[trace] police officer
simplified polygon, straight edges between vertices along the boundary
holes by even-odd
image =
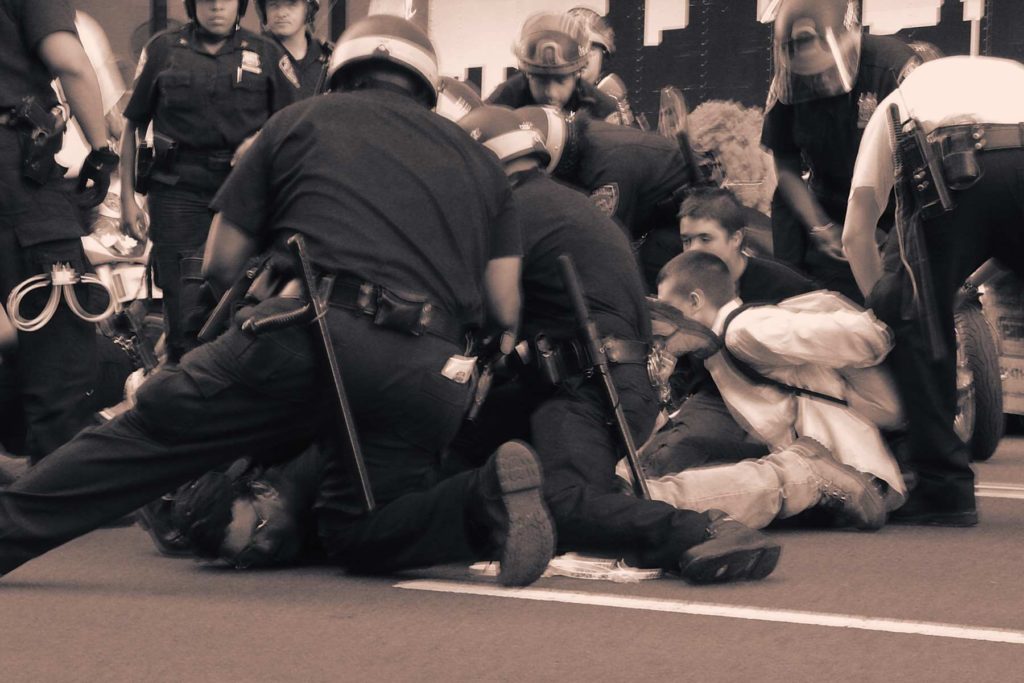
[[[687,164],[675,142],[656,134],[594,120],[584,115],[565,117],[551,107],[529,107],[521,110],[523,116],[541,131],[552,157],[549,168],[554,177],[577,187],[590,194],[592,200],[604,214],[616,218],[635,245],[643,275],[649,292],[656,292],[658,273],[662,266],[682,250],[676,217],[679,203],[695,182],[695,170]]]
[[[896,88],[898,84],[920,61],[913,50],[895,38],[862,34],[853,0],[783,0],[774,25],[775,70],[762,131],[762,144],[773,153],[779,185],[771,208],[774,256],[813,277],[824,286],[860,302],[861,296],[841,252],[840,238],[850,180],[861,135],[877,104]],[[809,185],[801,178],[805,165],[810,171]]]
[[[955,293],[969,275],[991,257],[1024,276],[1024,187],[1021,183],[1024,148],[1024,66],[1012,61],[989,58],[950,57],[923,64],[880,104],[865,129],[854,171],[842,240],[859,287],[878,316],[892,328],[897,338],[889,362],[907,411],[911,468],[918,474],[908,502],[891,516],[893,522],[963,526],[977,524],[974,482],[967,449],[952,430],[956,406],[954,310]],[[899,240],[888,240],[884,262],[874,243],[874,229],[895,185]]]
[[[587,65],[590,46],[589,33],[580,20],[567,14],[553,13],[540,13],[530,17],[525,21],[513,51],[518,60],[519,72],[498,86],[485,101],[489,104],[503,105],[515,108],[532,105],[548,105],[570,112],[585,110],[597,119],[613,118],[617,123],[619,114],[617,103],[614,99],[597,90],[595,86],[580,77]]]
[[[774,568],[780,547],[739,523],[633,497],[619,490],[614,471],[622,443],[608,425],[612,418],[603,385],[595,381],[573,351],[577,326],[557,259],[563,254],[571,256],[612,367],[611,372],[634,439],[642,439],[653,427],[657,406],[646,368],[651,330],[641,280],[631,262],[629,246],[620,229],[577,192],[547,177],[540,167],[549,159],[537,129],[523,129],[523,117],[502,107],[484,106],[464,117],[458,124],[501,159],[513,185],[523,233],[523,312],[520,331],[531,347],[531,362],[518,380],[499,387],[485,403],[476,428],[485,445],[476,444],[480,452],[487,453],[495,436],[527,438],[536,449],[545,470],[545,496],[556,523],[560,549],[626,556],[639,566],[663,568],[696,583],[765,577]]]
[[[82,231],[76,215],[77,204],[93,205],[103,199],[118,156],[109,148],[99,86],[76,31],[74,9],[67,0],[43,3],[26,0],[0,1],[0,188],[0,301],[6,306],[10,290],[29,277],[48,272],[55,263],[70,263],[80,274],[89,267],[80,242]],[[86,395],[91,391],[95,370],[95,326],[80,319],[62,303],[48,324],[37,331],[20,333],[16,364],[6,354],[2,364],[15,372],[16,408],[24,411],[27,430],[23,451],[37,459],[51,452],[89,422],[91,410]],[[59,77],[73,114],[77,117],[91,150],[79,175],[97,183],[87,196],[71,197],[58,186],[63,170],[55,164],[54,155],[60,148],[65,117],[56,109],[58,102],[50,81]],[[32,318],[46,302],[29,295],[21,314]],[[6,413],[0,421],[16,421]]]
[[[213,287],[223,287],[238,276],[251,254],[265,247],[278,263],[291,263],[285,241],[297,232],[308,242],[312,268],[325,277],[320,288],[330,305],[326,320],[348,392],[377,508],[367,514],[343,463],[331,459],[321,485],[317,507],[321,542],[330,559],[361,572],[377,572],[499,555],[502,583],[528,584],[542,574],[554,546],[552,525],[540,496],[540,470],[534,454],[522,443],[503,444],[483,467],[437,483],[439,451],[457,431],[468,399],[468,359],[462,356],[467,328],[483,325],[486,309],[499,329],[515,325],[519,309],[520,236],[511,191],[497,162],[453,124],[432,113],[438,80],[436,54],[427,36],[408,20],[378,14],[352,25],[342,36],[332,58],[329,81],[336,92],[302,101],[271,118],[215,199],[216,217],[206,253],[206,268]],[[316,361],[318,325],[296,324],[259,331],[249,326],[276,314],[294,314],[302,302],[287,283],[279,294],[243,309],[230,330],[153,375],[139,390],[136,407],[73,441],[0,493],[0,572],[5,572],[243,453],[270,453],[314,439],[321,424],[333,428],[338,414],[326,410]]]
[[[606,19],[593,10],[585,7],[574,7],[567,12],[582,22],[590,37],[590,47],[587,64],[581,74],[581,81],[595,86],[598,91],[612,98],[616,103],[619,115],[606,118],[609,122],[638,127],[647,130],[645,122],[643,126],[634,114],[628,98],[628,91],[622,79],[611,71],[610,60],[615,51],[615,38],[614,31]]]
[[[122,139],[122,222],[128,232],[143,233],[142,218],[133,189],[139,179],[147,185],[156,280],[162,289],[169,360],[176,361],[194,343],[183,322],[197,286],[184,287],[184,280],[196,283],[199,274],[201,251],[209,229],[211,215],[208,204],[229,173],[237,147],[257,132],[271,114],[296,100],[299,83],[290,59],[274,41],[238,27],[249,0],[184,0],[191,21],[181,28],[155,35],[142,53],[132,95],[124,112],[128,121]],[[153,123],[152,159],[140,178],[136,176],[137,138]]]
[[[330,42],[318,40],[313,34],[316,16],[320,6],[320,0],[256,0],[256,8],[264,31],[278,41],[291,58],[293,66],[301,84],[299,97],[303,98],[322,93],[326,84],[326,72],[332,49]]]

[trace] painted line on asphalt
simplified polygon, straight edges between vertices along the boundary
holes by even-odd
[[[854,615],[774,609],[596,593],[530,588],[504,588],[499,586],[423,579],[399,582],[393,586],[402,589],[583,605],[771,622],[873,631],[1024,645],[1024,631],[977,627],[962,625],[866,617]]]
[[[1014,484],[978,483],[975,488],[976,495],[980,497],[1009,499],[1024,500],[1024,485]]]

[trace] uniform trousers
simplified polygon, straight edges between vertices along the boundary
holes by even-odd
[[[705,540],[706,515],[686,510],[678,510],[665,503],[638,499],[621,491],[614,468],[623,451],[604,390],[598,379],[579,376],[563,381],[557,388],[520,380],[494,390],[473,429],[478,439],[470,447],[480,454],[488,453],[499,440],[516,437],[530,441],[543,464],[545,498],[554,518],[560,550],[588,552],[627,558],[637,566],[677,569],[683,551]],[[646,438],[653,426],[658,409],[644,366],[637,365],[612,365],[612,373],[633,438]]]
[[[279,446],[282,459],[294,453],[296,444],[316,438],[330,403],[324,392],[324,374],[318,367],[313,327],[302,325],[254,335],[235,326],[217,339],[186,354],[179,365],[161,369],[139,389],[136,407],[106,424],[86,430],[0,493],[0,573],[5,573],[51,549],[131,511],[207,471],[247,453],[271,454]],[[366,516],[351,494],[355,489],[344,463],[332,459],[323,478],[318,507],[321,540],[331,560],[361,571],[375,572],[480,558],[485,534],[471,519],[477,471],[466,472],[437,484],[438,452],[455,434],[466,404],[467,387],[445,379],[439,372],[450,355],[461,350],[452,343],[432,336],[415,337],[374,326],[368,317],[332,308],[328,318],[379,508]],[[272,297],[250,312],[259,315],[292,310],[297,301]]]
[[[88,400],[95,378],[96,334],[94,325],[81,320],[62,301],[48,324],[36,332],[18,332],[19,346],[15,359],[7,358],[26,428],[22,452],[38,459],[51,452],[89,423],[94,408]],[[21,155],[17,132],[0,126],[0,299],[6,308],[7,298],[14,287],[31,276],[49,272],[53,263],[68,262],[80,273],[90,270],[80,240],[82,232],[76,210],[69,195],[61,189],[58,175],[45,185],[39,186],[21,178]],[[25,299],[22,317],[35,317],[41,310],[50,292],[42,288]],[[20,422],[22,417],[3,414],[0,421]],[[80,296],[84,306],[89,304],[83,292]],[[19,434],[6,437],[17,443]]]
[[[887,361],[902,397],[908,421],[909,465],[918,474],[918,484],[911,496],[944,509],[974,509],[974,479],[968,451],[952,428],[957,405],[954,309],[956,293],[967,277],[991,256],[1024,278],[1024,170],[1024,150],[1001,150],[981,153],[978,158],[984,174],[972,188],[953,192],[955,210],[923,222],[921,228],[930,269],[936,307],[935,312],[944,348],[940,358],[932,359],[924,332],[916,319],[904,320],[900,303],[911,286],[908,275],[899,265],[899,260],[886,253],[886,271],[868,297],[868,304],[895,333],[895,345]],[[886,249],[895,251],[899,242],[890,238]]]

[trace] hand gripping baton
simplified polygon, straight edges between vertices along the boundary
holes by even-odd
[[[600,377],[614,414],[617,427],[625,448],[627,461],[632,477],[635,494],[640,498],[650,500],[650,494],[640,466],[636,448],[610,372],[605,352],[595,323],[592,319],[580,285],[577,273],[571,258],[567,253],[558,257],[562,278],[572,303],[580,334],[595,369]]]
[[[320,297],[312,267],[307,254],[304,238],[298,233],[288,239],[287,243],[294,256],[296,269],[299,273],[317,325],[320,344],[331,374],[334,400],[339,411],[344,429],[341,440],[348,446],[355,472],[358,476],[363,505],[367,512],[373,512],[376,507],[357,433],[355,423],[343,384],[340,369],[326,318],[328,307],[324,299]]]

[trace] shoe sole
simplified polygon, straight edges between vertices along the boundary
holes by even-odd
[[[692,551],[686,553],[680,567],[680,574],[684,580],[694,584],[709,584],[745,580],[762,580],[773,572],[777,565],[781,555],[781,545],[766,543],[762,540],[752,542],[750,545],[737,547],[734,540],[723,539],[722,541],[712,540],[697,546],[700,550],[699,556],[686,560]],[[716,543],[722,546],[719,552],[714,551]]]
[[[886,519],[886,508],[884,498],[871,481],[870,475],[861,472],[836,460],[825,446],[807,437],[802,437],[804,442],[799,444],[805,456],[807,464],[816,475],[825,479],[844,491],[859,491],[853,504],[845,506],[840,515],[843,521],[847,522],[859,530],[874,531],[884,526]]]
[[[526,586],[536,581],[544,572],[553,555],[555,544],[555,534],[552,520],[542,499],[541,490],[542,478],[540,465],[534,452],[525,443],[511,442],[500,447],[494,457],[497,475],[502,494],[502,501],[508,517],[508,527],[500,558],[500,569],[497,577],[500,584],[512,587]]]
[[[976,512],[968,513],[931,513],[909,516],[903,516],[895,515],[890,518],[889,523],[899,525],[938,526],[944,527],[965,528],[976,526],[979,520]]]

